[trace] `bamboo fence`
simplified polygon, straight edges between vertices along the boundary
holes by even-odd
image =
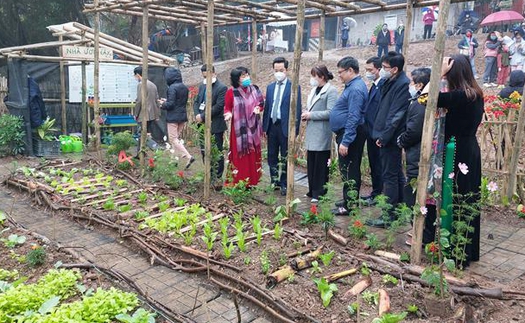
[[[4,102],[4,99],[7,94],[8,90],[7,82],[7,78],[3,77],[0,77],[0,115],[1,115],[8,112],[7,108]]]

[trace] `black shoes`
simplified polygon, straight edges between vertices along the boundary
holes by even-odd
[[[185,167],[186,170],[190,168],[190,167],[195,161],[195,159],[192,155],[189,160]]]
[[[286,187],[282,187],[281,186],[280,191],[281,196],[286,196],[287,194],[287,189]]]
[[[344,207],[340,206],[342,207],[338,207],[332,210],[332,213],[337,216],[348,216],[349,214],[348,210]]]

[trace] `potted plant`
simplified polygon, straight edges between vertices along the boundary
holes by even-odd
[[[54,134],[59,130],[54,127],[56,120],[48,118],[40,126],[35,129],[36,134],[33,139],[33,146],[34,154],[39,157],[54,156],[58,155],[60,152],[60,143]]]

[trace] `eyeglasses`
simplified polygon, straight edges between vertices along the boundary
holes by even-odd
[[[340,75],[345,72],[349,70],[347,69],[343,69],[345,70],[338,70],[338,72],[336,72]]]
[[[386,70],[389,70],[393,68],[391,67],[382,65],[382,68]]]

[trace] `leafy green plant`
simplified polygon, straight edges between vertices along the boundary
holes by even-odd
[[[109,199],[102,205],[103,209],[107,211],[111,211],[115,209],[115,203],[113,199]]]
[[[10,234],[7,239],[4,238],[0,239],[0,241],[2,241],[6,247],[11,248],[13,248],[19,245],[22,245],[27,240],[25,236],[19,236],[16,234]]]
[[[213,222],[210,220],[204,224],[203,227],[203,231],[204,235],[201,237],[202,239],[205,243],[208,251],[212,251],[213,245],[217,237],[218,233],[219,232],[214,232]]]
[[[376,234],[372,233],[366,235],[365,245],[369,247],[374,250],[376,250],[380,248],[381,244]]]
[[[127,152],[131,147],[136,145],[136,141],[130,131],[123,131],[113,135],[111,143],[108,147],[107,154],[111,156],[116,156],[122,151]]]
[[[36,128],[36,131],[40,139],[46,141],[51,141],[55,139],[54,133],[58,131],[58,129],[54,127],[56,121],[55,119],[51,119],[48,117],[40,126]]]
[[[229,197],[235,204],[240,204],[249,200],[252,196],[252,192],[248,186],[248,181],[242,180],[233,185],[225,185],[222,189],[222,193]]]
[[[224,243],[221,244],[223,248],[223,254],[225,258],[226,259],[230,259],[235,248],[235,246],[232,241]]]
[[[371,271],[365,262],[363,262],[360,270],[362,275],[365,276],[370,276],[371,272]]]
[[[318,216],[319,221],[323,230],[325,234],[325,239],[328,239],[328,230],[335,225],[335,217],[330,208],[327,208],[325,204],[323,203],[322,202],[321,207]]]
[[[287,278],[287,282],[290,283],[294,283],[296,278],[295,274],[293,273],[291,273]]]
[[[434,265],[425,268],[421,275],[421,279],[427,282],[430,286],[434,288],[434,294],[439,296],[445,294],[448,290],[448,283],[444,276],[442,276],[438,266]]]
[[[260,260],[261,272],[265,275],[268,273],[271,267],[271,263],[269,259],[268,253],[265,249],[261,254],[260,256]]]
[[[130,204],[123,204],[125,205],[120,205],[118,208],[119,213],[122,213],[130,211],[132,209],[132,205]]]
[[[373,292],[366,290],[364,291],[363,291],[361,295],[364,301],[368,303],[370,305],[375,305],[377,306],[379,302],[379,293],[377,292]]]
[[[319,265],[318,261],[312,261],[311,265],[312,265],[311,273],[314,275],[317,273],[321,273],[322,271],[322,270]]]
[[[19,154],[23,152],[25,148],[24,140],[25,136],[24,125],[22,117],[9,114],[6,113],[0,116],[0,157]]]
[[[398,279],[392,275],[386,274],[382,276],[382,282],[385,284],[391,284],[395,286],[398,284]]]
[[[241,231],[242,232],[237,232],[236,236],[237,242],[237,246],[238,246],[240,251],[242,252],[246,252],[247,248],[246,247],[246,240],[245,242],[246,237],[245,233]]]
[[[222,217],[224,218],[219,219],[218,223],[219,222],[221,234],[221,241],[223,245],[227,243],[229,239],[228,230],[230,220],[229,217]]]
[[[252,259],[248,256],[246,256],[243,260],[244,264],[247,265],[251,264]]]
[[[410,254],[407,252],[402,252],[400,255],[400,261],[403,262],[410,262]]]
[[[173,158],[170,152],[162,150],[158,150],[155,154],[153,158],[156,166],[152,170],[151,174],[152,178],[155,182],[162,182],[166,185],[172,189],[178,189],[184,182],[184,178],[181,174],[181,171],[179,169],[179,163],[178,158]]]
[[[286,253],[281,253],[279,257],[279,266],[284,266],[288,261],[288,257]]]
[[[190,230],[189,230],[182,234],[184,241],[185,244],[189,246],[190,245],[193,243],[194,236],[196,235],[197,229],[196,223],[192,222],[190,223],[191,227]]]
[[[163,201],[159,203],[158,204],[159,212],[162,213],[166,211],[170,207],[170,203],[167,201]]]
[[[250,221],[252,224],[254,232],[256,236],[257,243],[260,247],[260,245],[262,241],[262,230],[263,230],[262,226],[262,222],[259,216],[253,217]]]
[[[129,323],[155,323],[155,318],[156,314],[145,310],[146,309],[140,308],[134,312],[132,316],[128,314],[119,314],[114,317],[120,322]]]
[[[321,260],[324,266],[329,266],[331,263],[332,259],[335,254],[335,250],[334,252],[333,250],[328,253],[323,254],[319,255],[319,257]]]
[[[187,202],[188,201],[182,198],[176,198],[174,199],[174,203],[177,207],[181,207],[184,206]]]
[[[7,215],[4,213],[6,212],[0,211],[0,226],[2,226],[3,225],[5,220],[7,219]]]
[[[136,211],[134,215],[135,219],[137,220],[141,220],[149,216],[151,214],[147,211]]]
[[[329,284],[325,278],[320,278],[322,279],[314,279],[314,281],[317,287],[321,297],[322,301],[322,303],[325,308],[329,306],[330,303],[333,296],[334,292],[338,291],[337,285],[333,283]]]
[[[140,192],[138,195],[138,199],[139,203],[143,205],[147,203],[148,199],[148,194],[145,192]]]
[[[280,224],[281,223],[277,222],[274,227],[274,238],[275,240],[279,240],[281,237],[284,229],[283,228]]]
[[[415,314],[417,313],[419,309],[417,305],[413,304],[409,304],[407,307],[407,309],[408,313]]]
[[[45,263],[46,257],[46,253],[45,249],[41,246],[40,246],[34,245],[31,250],[27,253],[26,258],[27,263],[32,267],[34,267],[39,266]]]
[[[309,210],[301,214],[302,219],[301,220],[301,225],[306,225],[319,223],[318,213],[318,209],[316,204],[312,204]]]
[[[395,314],[397,313],[385,313],[380,317],[373,320],[372,319],[372,323],[396,323],[400,322],[404,320],[408,313],[406,312]]]
[[[359,303],[355,302],[348,305],[347,309],[350,315],[357,315],[357,314],[359,310]]]
[[[19,274],[17,270],[8,270],[0,268],[0,281],[7,281],[17,279],[19,276]]]
[[[367,229],[366,228],[361,220],[356,219],[356,220],[351,223],[348,228],[350,233],[354,238],[359,239],[363,238],[367,233]]]

